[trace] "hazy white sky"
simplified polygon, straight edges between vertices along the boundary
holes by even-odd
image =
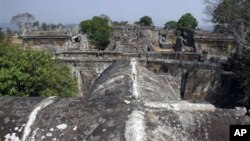
[[[109,16],[111,20],[124,21],[128,21],[132,23],[139,20],[139,18],[146,15],[150,16],[153,20],[155,25],[159,26],[163,26],[167,21],[172,20],[177,20],[185,13],[189,12],[199,21],[199,25],[206,26],[207,23],[202,20],[207,17],[203,13],[204,6],[202,3],[203,0],[0,0],[0,23],[9,23],[12,17],[18,13],[22,13],[26,12],[30,13],[35,16],[35,18],[41,22],[54,23],[63,23],[65,24],[78,23],[83,20],[88,19],[96,15],[104,14]]]

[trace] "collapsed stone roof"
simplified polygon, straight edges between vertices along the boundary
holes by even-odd
[[[138,63],[136,59],[122,60],[115,63],[105,70],[92,86],[90,92],[85,98],[81,97],[73,98],[52,97],[46,98],[28,98],[6,97],[0,97],[0,122],[2,123],[0,127],[0,140],[43,140],[47,141],[56,140],[81,140],[96,141],[100,140],[107,141],[142,141],[146,140],[155,141],[166,141],[189,140],[195,141],[208,140],[229,140],[229,124],[250,124],[250,119],[246,114],[246,108],[226,109],[219,109],[208,103],[193,103],[185,101],[181,101],[168,84],[155,74],[145,69]]]

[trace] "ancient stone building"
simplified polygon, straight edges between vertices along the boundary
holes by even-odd
[[[197,32],[199,31],[195,32],[194,38],[195,42],[196,50],[197,53],[202,53],[207,54],[207,56],[208,58],[215,57],[226,60],[228,56],[236,52],[235,43],[233,37],[231,36],[220,34],[211,33],[205,32]]]
[[[58,32],[52,31],[34,31],[36,32],[28,33],[27,33],[22,36],[23,44],[25,46],[33,46],[50,45],[57,46],[63,48],[68,40],[70,40],[70,36],[69,36],[65,33],[62,30],[61,32],[57,31]]]
[[[229,56],[235,52],[235,44],[234,40],[232,36],[213,33],[202,31],[195,31],[194,33],[194,37],[189,37],[194,39],[191,39],[195,42],[194,43],[191,47],[188,42],[184,40],[179,42],[182,45],[177,45],[181,48],[177,50],[175,48],[178,43],[178,42],[176,42],[178,38],[176,35],[175,31],[171,30],[157,29],[142,29],[138,28],[141,30],[139,30],[142,36],[141,37],[142,42],[146,44],[146,46],[150,46],[150,48],[148,51],[162,52],[171,51],[194,52],[206,54],[208,59],[212,57],[212,58],[216,57],[221,59],[226,60],[228,56]]]
[[[219,86],[220,76],[223,71],[221,66],[220,59],[215,62],[208,55],[226,56],[230,55],[230,51],[234,51],[234,44],[232,38],[215,38],[211,35],[202,35],[199,33],[195,33],[196,52],[186,52],[182,50],[178,52],[169,49],[171,44],[174,45],[174,33],[167,31],[143,27],[133,26],[127,26],[123,27],[116,27],[115,35],[110,44],[105,51],[89,51],[88,42],[86,35],[77,35],[65,36],[62,47],[61,40],[56,41],[52,41],[52,39],[34,38],[31,35],[27,36],[27,40],[23,37],[25,43],[34,45],[34,41],[41,40],[36,42],[40,47],[44,40],[64,49],[62,51],[55,54],[57,58],[70,67],[75,78],[78,83],[79,98],[64,98],[58,97],[40,98],[30,98],[0,97],[0,132],[0,140],[43,140],[47,141],[54,140],[77,140],[96,141],[100,140],[109,141],[168,141],[179,140],[196,141],[219,140],[229,140],[229,126],[232,124],[250,124],[250,120],[245,107],[239,107],[228,109],[218,107],[217,103],[211,104],[211,97],[216,96],[216,91]],[[222,48],[229,52],[225,53]]]
[[[88,40],[86,35],[78,34],[74,35],[65,31],[34,31],[32,32],[25,32],[22,36],[22,44],[27,47],[30,47],[38,49],[48,49],[53,52],[73,50],[88,50],[89,48]]]
[[[164,49],[172,49],[175,43],[175,35],[173,30],[160,30],[159,35],[160,36],[159,40],[160,44],[160,47]]]

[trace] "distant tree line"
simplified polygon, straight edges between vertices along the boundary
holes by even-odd
[[[58,24],[53,24],[41,23],[40,25],[39,21],[37,21],[33,23],[32,26],[36,28],[38,29],[36,30],[47,31],[52,31],[57,29],[61,29],[59,28],[63,29],[64,27],[64,25],[60,23]]]
[[[22,13],[18,14],[12,17],[12,18],[11,22],[17,25],[21,31],[21,32],[25,29],[30,29],[44,31],[52,31],[58,29],[63,29],[64,27],[64,25],[60,23],[58,24],[53,24],[41,23],[35,19],[35,18],[32,14],[28,13]]]

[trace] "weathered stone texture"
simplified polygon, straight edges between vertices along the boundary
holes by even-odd
[[[246,114],[246,109],[241,107],[233,109],[220,109],[211,104],[205,102],[193,103],[185,101],[180,101],[173,91],[170,89],[172,86],[155,74],[146,69],[134,58],[117,62],[112,65],[101,74],[85,97],[69,98],[56,97],[44,98],[26,98],[4,97],[0,97],[0,140],[18,140],[22,139],[29,140],[42,140],[47,141],[56,140],[69,141],[67,140],[110,141],[130,141],[134,140],[165,141],[194,140],[192,141],[221,140],[228,140],[229,134],[229,125],[234,124],[250,124],[250,118]]]

